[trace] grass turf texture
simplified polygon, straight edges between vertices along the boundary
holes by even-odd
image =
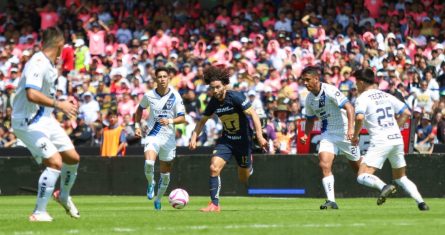
[[[74,201],[81,212],[81,218],[77,220],[70,218],[60,206],[52,200],[49,204],[48,210],[55,220],[50,223],[34,223],[28,222],[28,216],[33,208],[35,200],[35,196],[0,196],[0,234],[181,234],[320,234],[325,231],[329,234],[442,234],[445,227],[445,199],[426,199],[432,210],[425,212],[419,211],[413,200],[409,198],[389,198],[383,206],[377,206],[375,198],[337,199],[340,210],[319,211],[319,205],[325,202],[321,199],[291,198],[236,197],[221,197],[222,213],[203,213],[197,210],[207,205],[208,197],[191,197],[190,204],[181,210],[174,209],[167,203],[167,197],[163,198],[162,212],[154,211],[153,206],[153,201],[149,201],[143,196],[75,196]]]

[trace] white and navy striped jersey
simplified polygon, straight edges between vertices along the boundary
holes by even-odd
[[[344,137],[347,131],[347,121],[346,111],[342,109],[345,104],[350,101],[334,86],[325,83],[321,83],[321,89],[318,95],[316,97],[313,93],[309,93],[306,99],[306,118],[310,119],[311,118],[318,117],[322,126],[320,128],[323,135],[332,135]]]
[[[12,118],[17,119],[27,119],[28,124],[37,122],[42,116],[50,116],[53,110],[51,107],[40,106],[37,104],[28,101],[26,93],[27,88],[38,90],[48,97],[53,98],[55,91],[55,82],[58,76],[58,72],[57,69],[43,52],[38,52],[32,56],[30,60],[26,63],[20,80],[16,91],[16,95],[13,104]]]
[[[173,119],[179,116],[185,116],[185,109],[182,98],[177,91],[173,88],[169,86],[169,90],[167,94],[161,97],[156,91],[156,89],[151,90],[146,92],[143,97],[139,105],[142,109],[149,107],[150,113],[147,122],[148,131],[147,136],[164,136],[174,138],[175,134],[174,125],[172,124],[166,126],[162,126],[158,121],[163,118],[169,119]]]
[[[393,145],[403,144],[402,136],[398,125],[395,116],[401,114],[407,108],[406,104],[389,94],[375,89],[371,89],[364,92],[357,98],[355,110],[356,114],[365,114],[365,120],[364,124],[367,129],[370,136],[370,142],[374,144]]]

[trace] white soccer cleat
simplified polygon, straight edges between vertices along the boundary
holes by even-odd
[[[35,213],[35,212],[29,216],[29,221],[32,222],[52,222],[53,220],[53,218],[46,212],[41,212]]]
[[[69,197],[65,205],[60,199],[60,190],[56,190],[53,194],[54,200],[58,202],[66,211],[66,213],[70,215],[72,217],[77,219],[80,218],[80,214],[78,210],[72,200],[71,197]]]

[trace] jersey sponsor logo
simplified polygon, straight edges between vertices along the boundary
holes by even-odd
[[[335,94],[335,96],[340,96],[340,92],[338,90]]]
[[[216,113],[222,113],[230,111],[234,109],[233,107],[222,107],[224,108],[220,108],[216,109]]]

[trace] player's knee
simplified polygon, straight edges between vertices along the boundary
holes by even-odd
[[[76,164],[80,162],[80,155],[76,152],[74,152],[70,157],[71,162],[74,164]]]
[[[218,166],[214,164],[211,164],[210,167],[210,171],[211,175],[219,175],[220,171],[221,171],[221,167]]]
[[[319,167],[324,171],[329,170],[330,172],[331,164],[325,161],[320,161],[319,163]]]

